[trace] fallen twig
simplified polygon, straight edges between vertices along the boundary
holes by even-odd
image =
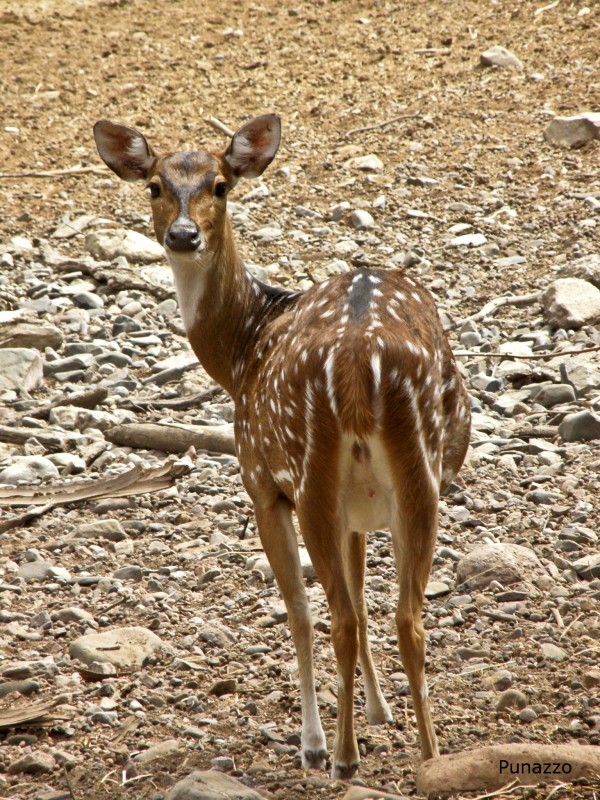
[[[475,321],[484,318],[499,308],[506,305],[525,306],[533,304],[540,301],[541,297],[539,292],[534,294],[505,296],[496,298],[487,303],[480,311],[456,323],[456,327],[463,324],[468,321]]]
[[[471,799],[472,800],[487,800],[488,798],[492,798],[507,792],[511,792],[515,789],[520,787],[519,781],[516,779],[506,784],[506,785],[495,791],[483,794]]]
[[[600,350],[600,344],[586,348],[569,350],[555,351],[548,353],[534,353],[526,355],[509,353],[504,353],[496,351],[483,352],[456,350],[452,353],[456,356],[498,357],[506,359],[517,359],[534,360],[558,358],[565,355],[579,355],[583,353],[593,352]]]
[[[64,396],[57,400],[34,409],[24,412],[22,416],[37,418],[47,418],[51,410],[58,407],[68,406],[72,406],[80,408],[92,409],[104,401],[108,395],[108,389],[103,386],[96,386],[91,389]]]
[[[413,114],[405,114],[396,116],[368,126],[359,127],[346,132],[345,136],[349,136],[360,133],[382,128],[399,121],[421,117],[421,113],[415,113]]]
[[[73,167],[52,170],[38,171],[30,171],[19,173],[0,173],[0,179],[40,178],[67,177],[84,175],[92,173],[106,175],[107,169],[100,166],[77,166]]]
[[[74,792],[73,786],[72,786],[66,765],[64,767],[64,773],[67,784],[68,790],[71,796],[72,800],[77,800],[77,798]]]
[[[236,131],[234,131],[219,120],[213,116],[209,116],[205,118],[206,123],[229,138],[233,137]]]
[[[584,347],[579,350],[558,350],[551,353],[530,353],[527,355],[520,355],[516,353],[501,353],[496,350],[491,350],[486,353],[473,350],[453,350],[454,356],[480,356],[494,358],[506,358],[510,359],[517,358],[523,358],[526,360],[534,360],[548,358],[559,358],[562,356],[577,356],[583,353],[593,353],[597,350],[600,350],[600,344],[596,344],[591,347]]]
[[[142,409],[158,409],[185,410],[198,407],[204,403],[213,399],[224,390],[220,387],[214,387],[206,391],[187,396],[168,399],[136,398],[128,398],[127,401],[121,404],[121,408]]]

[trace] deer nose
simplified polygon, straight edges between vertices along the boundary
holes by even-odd
[[[192,252],[198,249],[203,243],[204,239],[197,225],[191,221],[175,221],[170,227],[165,237],[165,245],[171,250],[181,252]]]

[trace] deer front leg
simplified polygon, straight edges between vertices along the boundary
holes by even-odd
[[[260,538],[284,600],[288,613],[289,625],[297,654],[302,715],[302,729],[301,742],[302,764],[305,769],[321,769],[325,767],[327,756],[327,746],[319,715],[314,677],[313,658],[313,627],[310,609],[303,581],[296,534],[292,523],[291,508],[288,502],[279,498],[274,502],[263,505],[255,501],[255,514]]]

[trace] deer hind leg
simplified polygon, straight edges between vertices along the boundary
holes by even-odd
[[[324,504],[322,493],[318,488],[311,492],[308,486],[301,503],[297,504],[297,513],[301,531],[314,567],[327,597],[331,615],[331,639],[337,662],[338,691],[337,704],[337,721],[332,770],[332,778],[350,779],[359,766],[359,754],[354,729],[353,711],[354,701],[354,683],[358,652],[358,617],[353,604],[342,561],[341,533],[336,513],[334,503]]]
[[[255,513],[261,541],[283,597],[288,613],[289,626],[297,653],[302,715],[302,730],[301,741],[302,763],[304,768],[322,769],[326,766],[327,750],[325,737],[319,715],[314,676],[313,659],[313,628],[310,608],[304,585],[298,551],[297,537],[292,522],[290,503],[278,498],[274,503],[262,505],[255,503]]]
[[[368,638],[368,623],[367,608],[364,595],[364,587],[366,556],[366,535],[352,531],[344,537],[344,566],[352,601],[358,620],[358,633],[359,641],[358,658],[363,676],[365,687],[367,720],[371,724],[380,724],[393,721],[392,713],[383,696],[371,654]]]
[[[425,671],[425,634],[422,622],[422,611],[425,587],[427,583],[434,551],[437,529],[438,497],[431,485],[418,485],[407,497],[406,486],[396,492],[396,508],[393,513],[391,528],[399,585],[399,594],[396,615],[399,648],[403,666],[409,682],[419,733],[422,761],[439,756],[436,736],[430,709]],[[418,482],[418,473],[412,478]]]

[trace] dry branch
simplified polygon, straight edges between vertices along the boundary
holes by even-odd
[[[0,442],[20,445],[24,444],[30,439],[34,438],[48,450],[64,450],[66,445],[73,444],[79,441],[79,436],[62,430],[58,431],[54,431],[50,429],[29,427],[12,427],[4,425],[0,425]]]
[[[186,452],[191,445],[197,449],[230,454],[235,454],[233,431],[232,426],[228,425],[210,426],[198,426],[178,424],[133,423],[119,425],[107,431],[104,438],[117,445],[181,454]]]
[[[452,353],[456,356],[498,357],[511,360],[515,359],[534,360],[538,360],[558,358],[568,355],[578,355],[600,350],[600,345],[596,345],[588,348],[563,350],[555,351],[547,353],[534,353],[525,355],[506,352],[506,353],[495,351],[484,352],[456,350]]]
[[[532,305],[541,300],[541,293],[534,294],[507,296],[496,298],[487,303],[480,311],[458,322],[455,327],[463,324],[468,321],[476,321],[485,317],[492,313],[499,308],[506,305],[523,306]]]
[[[405,114],[396,116],[368,126],[359,127],[346,132],[345,136],[351,136],[358,133],[365,132],[382,128],[399,121],[400,121],[422,117],[420,113],[415,113],[411,114]]]
[[[235,132],[219,120],[212,116],[208,116],[210,117],[205,118],[205,122],[218,131],[222,133],[226,136],[230,138],[234,136]]]
[[[107,169],[99,166],[76,166],[72,167],[52,170],[38,171],[30,171],[19,173],[0,173],[0,179],[44,178],[65,177],[76,177],[86,174],[91,174],[107,175]]]
[[[72,406],[80,408],[92,409],[104,401],[108,395],[108,389],[103,386],[95,386],[94,388],[64,396],[57,400],[34,409],[24,412],[23,416],[35,418],[47,418],[51,410],[58,407],[68,406]]]
[[[7,507],[30,506],[23,514],[0,522],[0,534],[25,523],[58,505],[79,502],[84,500],[135,495],[158,491],[168,487],[172,481],[187,473],[190,469],[184,464],[167,461],[158,467],[146,468],[136,465],[126,472],[108,478],[75,480],[68,484],[41,486],[25,486],[0,488],[0,504]]]
[[[218,386],[205,391],[186,396],[167,399],[140,398],[132,397],[128,398],[127,401],[121,404],[121,408],[140,409],[157,409],[186,410],[192,408],[198,408],[206,402],[210,401],[223,392],[222,388]]]

